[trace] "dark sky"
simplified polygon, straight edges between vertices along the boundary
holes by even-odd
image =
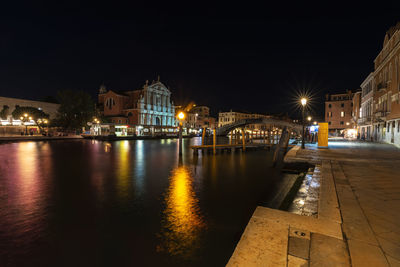
[[[2,4],[0,14],[0,95],[4,96],[37,99],[54,94],[61,89],[85,90],[95,97],[101,83],[114,90],[126,90],[139,89],[145,81],[156,79],[159,74],[162,81],[171,88],[175,104],[191,100],[199,104],[209,105],[215,112],[232,109],[266,112],[295,112],[293,97],[297,92],[307,89],[314,94],[314,110],[321,113],[324,93],[358,89],[361,82],[373,69],[373,61],[381,48],[386,30],[400,20],[400,5],[386,1],[372,5],[365,2],[340,4],[336,1],[314,3],[307,1],[297,1],[293,3],[286,1],[266,1],[262,4],[253,4],[249,1],[240,1],[238,5],[233,1],[223,4],[207,3],[203,1],[188,1],[177,4],[165,0],[163,4],[147,1],[132,1],[125,3],[110,1],[86,4],[70,1],[64,3],[56,1],[46,3],[38,1],[23,2],[9,1],[15,4]]]

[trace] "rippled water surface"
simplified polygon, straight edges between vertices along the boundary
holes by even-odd
[[[259,202],[265,200],[271,192],[277,178],[270,166],[270,155],[265,151],[242,153],[194,156],[188,146],[200,143],[200,138],[185,139],[183,156],[179,158],[177,140],[147,140],[104,142],[86,140],[12,143],[0,145],[0,266],[224,266],[231,255],[252,213]]]

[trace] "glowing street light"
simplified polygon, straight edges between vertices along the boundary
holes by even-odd
[[[183,120],[185,118],[185,114],[183,112],[179,112],[181,113],[178,113],[178,118],[179,120]]]
[[[305,147],[305,107],[307,103],[307,98],[304,97],[300,99],[300,100],[302,107],[302,124],[303,128],[302,135],[302,143],[301,148],[304,149]]]
[[[309,121],[311,121],[312,117],[310,116],[308,116],[307,119]]]
[[[27,126],[26,122],[28,122],[33,119],[31,118],[33,117],[29,116],[30,115],[26,113],[25,112],[23,116],[20,116],[21,123],[22,122],[23,122],[26,128],[25,133],[25,135],[28,135]]]
[[[313,124],[316,125],[317,125],[317,121],[314,121]]]
[[[179,112],[177,116],[179,120],[179,155],[182,155],[182,121],[185,117],[185,116],[184,112],[180,111],[182,112]]]

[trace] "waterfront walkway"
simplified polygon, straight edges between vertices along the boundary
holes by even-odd
[[[333,141],[329,143],[329,149],[320,149],[312,145],[308,146],[303,150],[298,147],[293,148],[286,156],[285,161],[305,161],[314,163],[316,167],[313,174],[313,180],[320,181],[309,187],[316,187],[318,192],[307,197],[305,202],[303,215],[261,207],[257,207],[227,266],[400,266],[400,149],[390,145],[361,142]],[[306,208],[309,203],[318,203],[315,213]]]

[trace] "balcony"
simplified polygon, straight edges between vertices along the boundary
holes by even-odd
[[[374,115],[375,115],[375,118],[379,121],[384,121],[386,120],[386,116],[390,113],[389,111],[380,109],[381,110],[377,110]]]
[[[363,125],[370,124],[372,121],[371,117],[362,117],[364,118],[360,118],[357,120],[357,124],[359,125]]]
[[[386,90],[388,85],[387,82],[382,82],[377,84],[377,89],[378,91],[382,90]]]

